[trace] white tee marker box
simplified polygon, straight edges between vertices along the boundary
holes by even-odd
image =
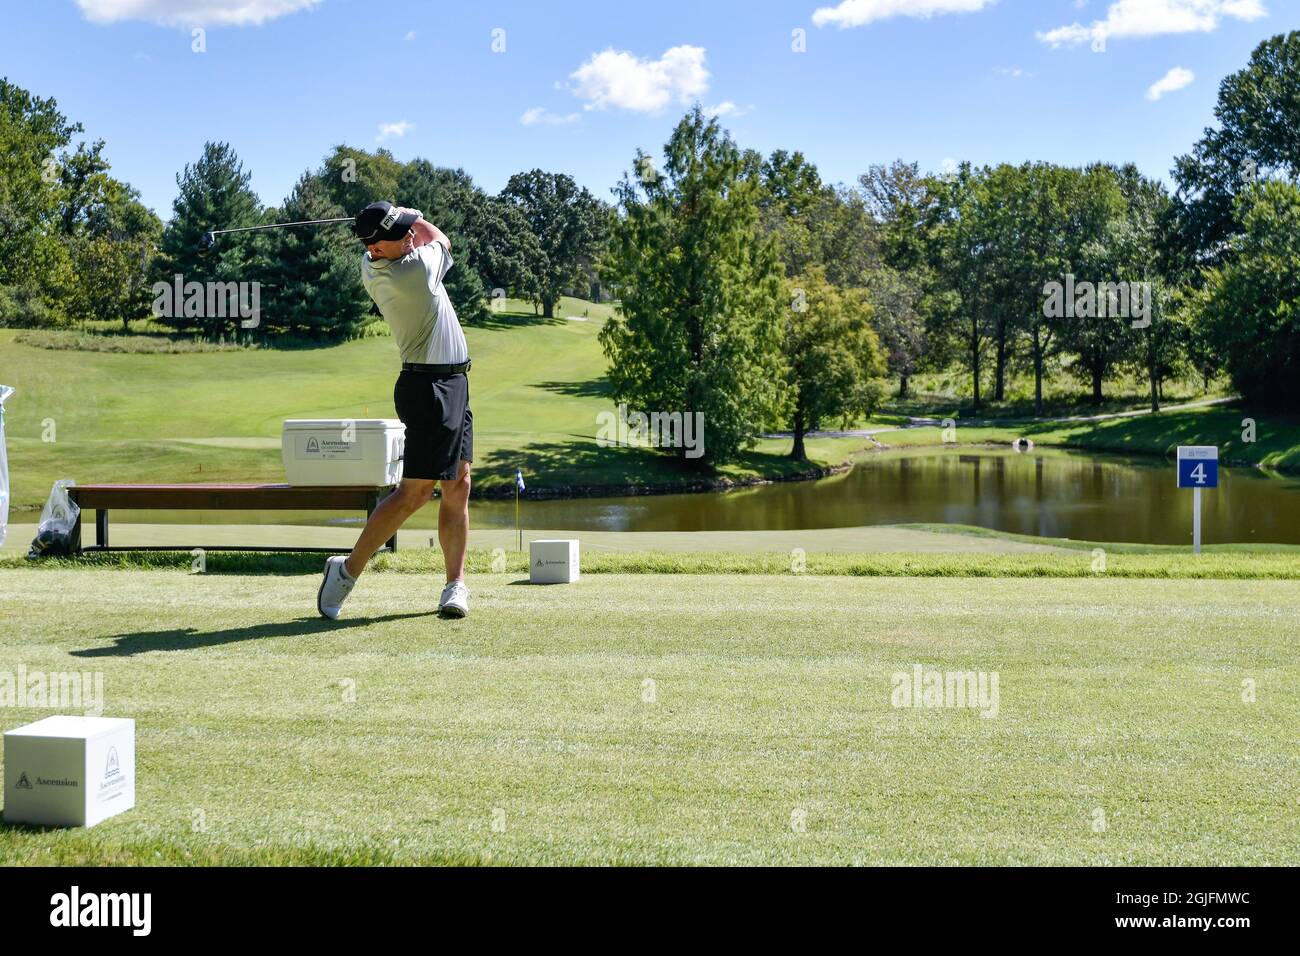
[[[579,540],[559,539],[530,541],[530,583],[537,584],[572,583],[579,581]]]
[[[6,823],[89,827],[135,807],[135,721],[130,719],[65,716],[53,716],[4,733],[4,819]]]

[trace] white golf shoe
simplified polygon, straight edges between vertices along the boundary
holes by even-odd
[[[326,559],[323,579],[318,592],[318,611],[324,617],[334,619],[339,617],[342,605],[350,594],[356,582],[354,578],[348,577],[345,567],[345,556],[332,556]]]
[[[464,618],[468,615],[469,607],[469,590],[463,581],[458,580],[448,583],[443,590],[439,602],[439,611],[446,617]]]

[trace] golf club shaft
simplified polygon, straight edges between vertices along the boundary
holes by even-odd
[[[214,236],[223,234],[299,226],[350,222],[354,221],[352,217],[345,217],[341,218],[269,224],[218,230],[213,230],[210,234]]]

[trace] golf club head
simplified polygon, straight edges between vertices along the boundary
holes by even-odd
[[[204,233],[199,242],[198,250],[201,255],[205,255],[211,252],[216,243],[216,237],[214,232],[209,231]]]

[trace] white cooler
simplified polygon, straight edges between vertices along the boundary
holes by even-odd
[[[401,479],[405,426],[397,419],[360,420],[284,420],[282,435],[282,456],[287,482],[293,486],[360,485],[380,486],[395,484]]]

